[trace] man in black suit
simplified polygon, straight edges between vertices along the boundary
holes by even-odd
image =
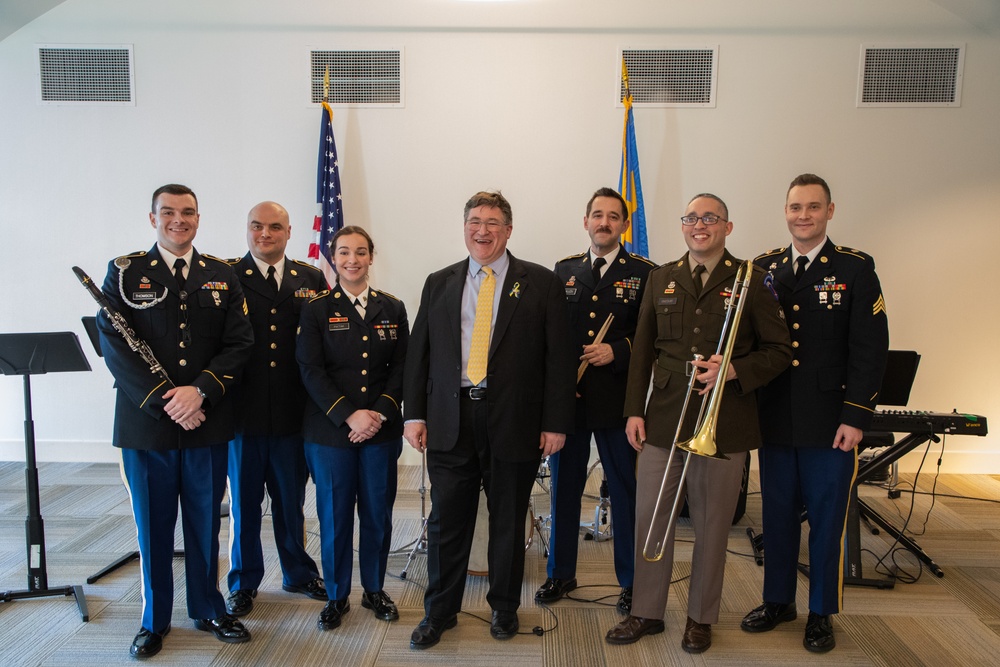
[[[232,390],[254,342],[242,288],[231,267],[222,260],[198,253],[192,245],[200,223],[196,196],[187,186],[170,184],[155,190],[149,219],[158,239],[150,251],[121,256],[111,262],[102,289],[112,306],[124,316],[137,336],[147,343],[173,384],[150,372],[150,365],[125,342],[106,317],[98,317],[102,352],[117,387],[113,444],[122,449],[122,462],[136,524],[142,574],[142,622],[129,653],[142,660],[158,653],[170,628],[173,603],[174,532],[180,501],[184,537],[187,610],[197,629],[211,632],[224,643],[248,642],[250,635],[240,622],[228,614],[218,586],[220,506],[225,489],[228,443],[234,433]]]
[[[327,595],[315,561],[306,553],[304,541],[305,526],[303,509],[308,475],[305,458],[302,431],[306,395],[295,356],[296,334],[302,305],[328,287],[321,271],[310,265],[287,258],[284,253],[291,233],[288,211],[276,202],[263,202],[250,209],[247,226],[248,254],[232,263],[246,295],[256,345],[234,394],[237,414],[236,436],[229,444],[229,478],[232,499],[228,612],[236,617],[249,614],[265,572],[261,538],[261,505],[266,488],[271,501],[273,529],[282,573],[282,589],[325,601]]]
[[[552,527],[546,580],[534,595],[537,602],[554,602],[575,588],[582,492],[586,483],[591,437],[595,441],[609,489],[614,529],[614,566],[621,592],[616,608],[625,615],[631,611],[634,570],[634,534],[636,491],[636,452],[627,441],[623,411],[633,340],[647,275],[656,266],[646,258],[626,252],[619,239],[629,226],[628,206],[620,194],[609,188],[600,188],[587,204],[583,225],[590,238],[590,250],[558,261],[554,270],[563,283],[570,314],[573,348],[588,365],[577,386],[576,429],[562,450],[549,458],[552,477]],[[601,342],[595,339],[609,315],[614,317]]]
[[[803,642],[805,649],[821,654],[836,647],[830,616],[842,608],[843,566],[843,532],[857,466],[857,447],[874,414],[888,353],[888,325],[884,301],[872,257],[856,249],[834,245],[826,231],[835,209],[827,182],[815,174],[802,174],[793,180],[786,194],[785,215],[792,246],[766,252],[754,261],[766,271],[787,316],[794,352],[793,364],[760,392],[760,421],[763,443],[759,457],[765,556],[763,604],[747,614],[740,625],[746,632],[763,632],[796,618],[796,588],[802,506],[806,509],[809,525],[809,611]]]
[[[422,649],[435,645],[444,631],[455,626],[461,607],[481,485],[485,491],[490,512],[488,553],[489,591],[486,598],[493,610],[490,634],[497,639],[510,639],[520,629],[517,616],[524,568],[524,535],[530,495],[541,457],[560,451],[575,419],[574,364],[562,284],[549,269],[516,258],[505,250],[512,230],[511,206],[499,192],[479,192],[464,205],[464,235],[470,257],[430,275],[424,285],[419,309],[411,332],[404,383],[404,437],[417,450],[426,454],[433,506],[428,523],[428,586],[425,596],[425,617],[411,635],[411,648]]]

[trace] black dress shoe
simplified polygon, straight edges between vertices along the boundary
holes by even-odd
[[[711,633],[711,625],[699,623],[688,617],[684,634],[683,635],[681,646],[684,651],[688,653],[695,654],[704,652],[710,647],[712,642]]]
[[[324,601],[328,599],[328,595],[324,585],[324,581],[320,577],[298,585],[283,584],[282,588],[284,591],[303,594],[313,599]]]
[[[320,613],[317,625],[320,630],[331,630],[341,626],[342,616],[350,610],[350,605],[348,597],[342,600],[334,601],[328,601],[324,608]]]
[[[251,638],[249,631],[233,616],[227,614],[215,619],[196,619],[194,622],[196,629],[213,633],[219,640],[228,643],[240,643],[249,641]]]
[[[155,655],[161,650],[163,637],[171,630],[169,624],[164,630],[158,633],[152,632],[143,627],[135,637],[130,648],[130,654],[134,657],[141,660],[149,658]]]
[[[253,609],[253,600],[257,594],[257,589],[242,589],[240,590],[232,591],[227,598],[226,603],[226,607],[229,614],[236,617],[241,617],[246,615]]]
[[[779,623],[791,621],[797,619],[797,611],[794,603],[784,604],[765,602],[747,614],[741,622],[740,628],[747,632],[765,632],[774,629]]]
[[[547,578],[541,587],[535,592],[535,601],[547,603],[556,601],[562,598],[568,593],[577,587],[577,583],[576,579],[563,580],[556,578]]]
[[[824,653],[833,649],[836,644],[831,621],[829,615],[821,615],[810,612],[808,618],[803,642],[804,646],[808,651],[816,653]]]
[[[616,605],[617,612],[627,615],[631,614],[633,588],[630,586],[622,589]]]
[[[518,633],[519,627],[519,621],[516,611],[498,610],[493,610],[490,631],[491,636],[498,640],[504,640],[512,638]]]
[[[639,640],[642,636],[662,633],[665,627],[663,620],[638,617],[630,615],[606,633],[606,641],[611,644],[630,644]]]
[[[361,603],[362,607],[373,610],[375,616],[380,619],[388,621],[398,620],[399,616],[398,610],[392,599],[383,591],[372,593],[364,592],[362,596]]]
[[[444,631],[453,628],[457,625],[457,616],[452,616],[445,619],[434,618],[426,615],[411,634],[410,647],[413,649],[426,649],[436,645],[439,641]]]

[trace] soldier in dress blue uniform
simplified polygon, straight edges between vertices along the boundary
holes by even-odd
[[[538,602],[553,602],[575,588],[582,492],[585,486],[592,434],[608,481],[614,529],[614,565],[621,592],[617,605],[619,612],[628,614],[631,609],[634,567],[635,475],[636,452],[627,441],[623,411],[631,347],[647,275],[655,265],[646,258],[626,252],[619,240],[630,224],[627,204],[614,189],[600,188],[587,204],[583,225],[592,242],[589,251],[560,260],[554,270],[564,284],[570,314],[573,347],[588,365],[577,387],[576,434],[568,435],[565,448],[549,457],[552,479],[552,535],[547,566],[547,579],[534,596]],[[601,342],[595,338],[610,314],[614,318]]]
[[[404,361],[410,332],[405,307],[395,296],[370,288],[367,277],[375,246],[366,230],[350,225],[336,232],[331,248],[339,283],[310,301],[302,310],[296,355],[308,396],[303,430],[307,463],[316,486],[316,501],[321,533],[323,571],[329,600],[319,617],[318,627],[323,630],[337,628],[349,607],[353,561],[353,534],[355,505],[359,516],[359,567],[363,594],[360,603],[386,622],[399,618],[396,606],[383,589],[391,534],[391,513],[396,491],[396,460],[401,452],[403,425],[401,411]]]
[[[232,389],[250,353],[254,338],[242,289],[231,267],[223,261],[197,252],[192,245],[200,222],[195,194],[186,186],[170,184],[154,191],[150,219],[158,239],[152,250],[123,256],[111,262],[102,290],[111,304],[125,317],[136,334],[147,343],[173,384],[163,380],[131,349],[106,318],[98,317],[102,351],[117,387],[113,445],[122,448],[123,466],[137,529],[142,575],[142,622],[129,652],[142,660],[158,653],[170,628],[173,599],[174,532],[180,500],[184,538],[187,608],[196,628],[214,633],[222,642],[248,642],[250,635],[240,622],[228,614],[218,584],[220,506],[225,489],[228,444],[234,433]]]
[[[754,262],[766,271],[785,311],[794,350],[792,365],[759,393],[763,443],[760,458],[765,561],[763,604],[749,613],[740,626],[748,632],[762,632],[796,618],[795,598],[802,508],[804,504],[809,520],[810,597],[804,645],[811,652],[827,652],[836,646],[830,616],[842,607],[843,535],[851,490],[857,470],[857,447],[874,414],[889,347],[886,309],[872,257],[858,250],[836,245],[826,235],[835,209],[827,182],[813,174],[802,174],[792,181],[786,196],[785,214],[793,245],[759,255]]]
[[[303,510],[308,476],[302,440],[302,419],[306,397],[295,355],[296,330],[303,305],[328,287],[320,269],[284,256],[291,229],[287,210],[276,202],[262,202],[252,208],[248,215],[247,236],[249,251],[241,260],[230,260],[245,291],[256,344],[234,394],[237,413],[236,438],[230,442],[229,463],[231,526],[228,612],[237,617],[250,612],[265,570],[261,538],[261,505],[266,487],[271,502],[273,527],[282,575],[282,589],[322,600],[328,599],[315,562],[304,549],[305,524]]]

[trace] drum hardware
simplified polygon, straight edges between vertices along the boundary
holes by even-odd
[[[612,539],[614,535],[613,524],[613,516],[611,512],[611,502],[609,496],[607,476],[602,466],[602,477],[594,513],[594,521],[590,523],[581,523],[580,529],[583,534],[583,539],[600,542]],[[595,461],[589,468],[587,472],[587,479],[589,479],[595,468],[600,465],[600,461]],[[586,496],[592,498],[594,496]]]
[[[412,548],[408,553],[407,560],[402,569],[400,575],[400,579],[406,579],[409,566],[417,555],[426,555],[427,551],[427,536],[428,516],[426,510],[426,449],[421,454],[421,481],[418,490],[420,496],[421,518],[421,525],[419,537],[415,541]]]

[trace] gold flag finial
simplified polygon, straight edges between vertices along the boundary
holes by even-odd
[[[329,73],[329,67],[328,64],[325,69],[323,81],[323,101],[328,102],[330,80]]]
[[[621,76],[623,85],[625,90],[625,97],[629,97],[629,79],[627,67],[626,62],[624,56],[622,58],[622,72]]]

